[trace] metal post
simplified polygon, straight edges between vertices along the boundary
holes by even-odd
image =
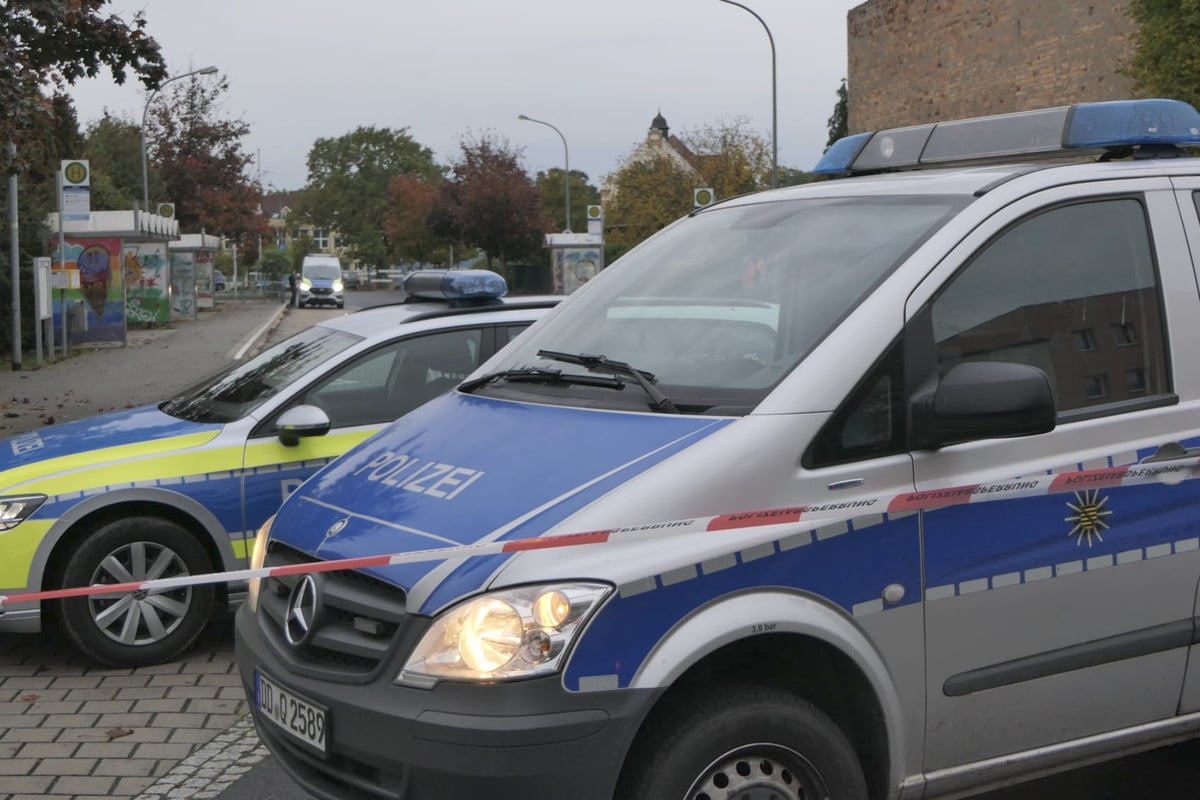
[[[522,114],[517,119],[524,121],[531,121],[551,128],[559,135],[562,140],[564,148],[565,169],[564,176],[565,214],[566,232],[571,233],[570,208],[569,181],[570,170],[569,167],[569,153],[565,137],[559,129],[550,123],[532,118]]]
[[[18,205],[18,183],[15,164],[16,146],[11,140],[8,144],[8,152],[10,159],[10,171],[8,183],[9,205],[10,237],[11,306],[12,310],[12,369],[18,372],[21,368],[21,332],[19,279],[20,275]]]
[[[58,226],[60,267],[64,280],[66,276],[65,246],[63,180],[61,168],[57,174],[58,208]],[[62,336],[62,352],[64,360],[68,354],[68,331],[69,327],[68,312],[65,296],[65,289],[60,289],[61,324]]]
[[[157,94],[168,83],[198,74],[212,74],[218,71],[214,65],[168,78],[150,93],[144,106],[140,134],[140,139],[143,193],[144,211],[152,212],[149,200],[146,138],[145,132],[146,128],[146,119],[149,107]]]
[[[719,0],[723,2],[741,8],[755,17],[763,27],[767,34],[769,40],[771,52],[772,92],[772,159],[773,163],[772,174],[772,188],[778,187],[778,167],[777,96],[776,65],[776,52],[772,34],[766,23],[758,14],[748,7],[734,0]]]

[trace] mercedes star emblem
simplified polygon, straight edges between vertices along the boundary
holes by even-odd
[[[298,647],[306,643],[312,636],[321,606],[316,577],[311,574],[304,576],[293,589],[289,599],[287,611],[283,626],[286,640],[294,647]]]

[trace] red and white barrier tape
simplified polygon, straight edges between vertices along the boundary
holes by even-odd
[[[889,497],[866,497],[838,502],[724,514],[604,530],[463,545],[424,550],[152,580],[0,595],[0,611],[11,605],[86,596],[110,596],[133,592],[160,592],[190,586],[239,581],[266,577],[346,570],[569,547],[689,533],[744,531],[748,529],[795,525],[802,519],[825,525],[867,515],[931,510],[962,504],[1129,486],[1157,482],[1174,484],[1200,476],[1200,457],[1172,461],[1104,468],[905,493]]]

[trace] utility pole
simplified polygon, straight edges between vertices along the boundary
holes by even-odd
[[[12,316],[12,369],[18,372],[21,368],[21,337],[19,269],[20,264],[19,253],[18,192],[18,182],[15,163],[16,153],[16,144],[10,141],[8,145],[10,168],[8,184],[9,204],[10,239],[11,302]]]

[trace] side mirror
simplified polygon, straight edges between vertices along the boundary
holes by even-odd
[[[331,422],[327,414],[319,407],[312,405],[299,405],[284,412],[277,421],[277,433],[282,444],[289,447],[298,445],[301,438],[325,435],[331,429]]]
[[[1002,362],[970,362],[954,366],[932,391],[920,393],[914,400],[912,412],[914,444],[919,449],[935,448],[948,444],[981,439],[1014,437],[1048,432],[1055,428],[1056,418],[1053,396],[1048,378],[1042,370],[1028,365]]]

